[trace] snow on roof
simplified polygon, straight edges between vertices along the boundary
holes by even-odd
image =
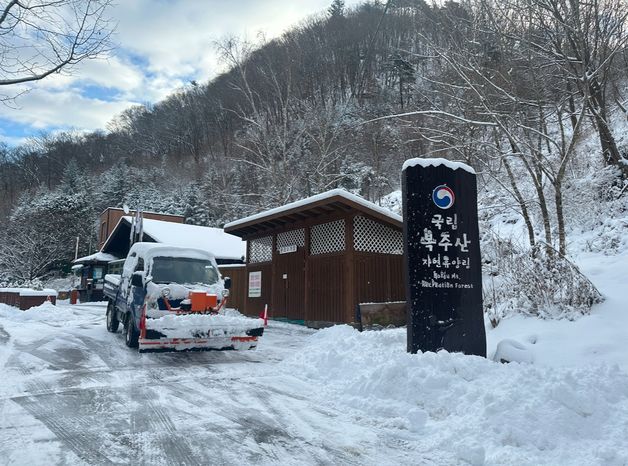
[[[58,295],[57,291],[52,289],[35,290],[31,289],[21,289],[19,293],[21,297],[22,296],[52,296],[57,297]]]
[[[432,166],[435,167],[442,165],[444,165],[452,170],[461,169],[475,175],[474,169],[468,165],[461,162],[455,162],[442,158],[413,158],[405,161],[402,168],[402,171],[409,167],[413,167],[417,165],[424,167]]]
[[[221,228],[217,228],[175,223],[150,219],[143,219],[143,231],[155,241],[159,243],[181,247],[187,247],[207,251],[214,255],[217,259],[223,259],[240,260],[246,255],[246,242],[235,236],[224,232]],[[122,217],[129,222],[133,221],[131,216]]]
[[[72,262],[78,264],[94,261],[103,262],[108,262],[119,259],[115,256],[107,253],[100,252],[96,252],[96,253],[86,256],[77,259]]]
[[[224,228],[231,228],[253,221],[257,220],[286,211],[305,206],[326,199],[336,196],[339,196],[377,212],[390,218],[395,221],[402,222],[402,217],[361,197],[351,193],[343,189],[334,189],[329,191],[316,195],[256,214],[226,224]]]

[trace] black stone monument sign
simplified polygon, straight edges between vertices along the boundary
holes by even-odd
[[[486,357],[486,339],[483,316],[481,270],[477,208],[476,175],[470,166],[441,159],[412,159],[405,162],[402,173],[405,262],[406,270],[406,295],[408,311],[407,342],[409,352],[447,350]]]

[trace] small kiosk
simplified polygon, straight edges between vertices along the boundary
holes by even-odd
[[[77,288],[79,295],[80,302],[102,301],[104,298],[103,292],[104,278],[105,273],[111,273],[108,269],[108,264],[119,259],[116,256],[102,252],[98,252],[94,254],[76,259],[72,268],[73,273],[78,277],[78,283]]]

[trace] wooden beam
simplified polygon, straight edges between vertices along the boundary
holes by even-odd
[[[345,218],[345,303],[345,323],[351,323],[354,319],[354,308],[357,303],[356,296],[355,269],[355,254],[353,240],[353,234],[354,216],[352,215]]]

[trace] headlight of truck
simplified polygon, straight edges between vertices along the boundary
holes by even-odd
[[[228,289],[224,289],[222,292],[222,296],[224,297],[228,297],[229,295],[229,291]]]

